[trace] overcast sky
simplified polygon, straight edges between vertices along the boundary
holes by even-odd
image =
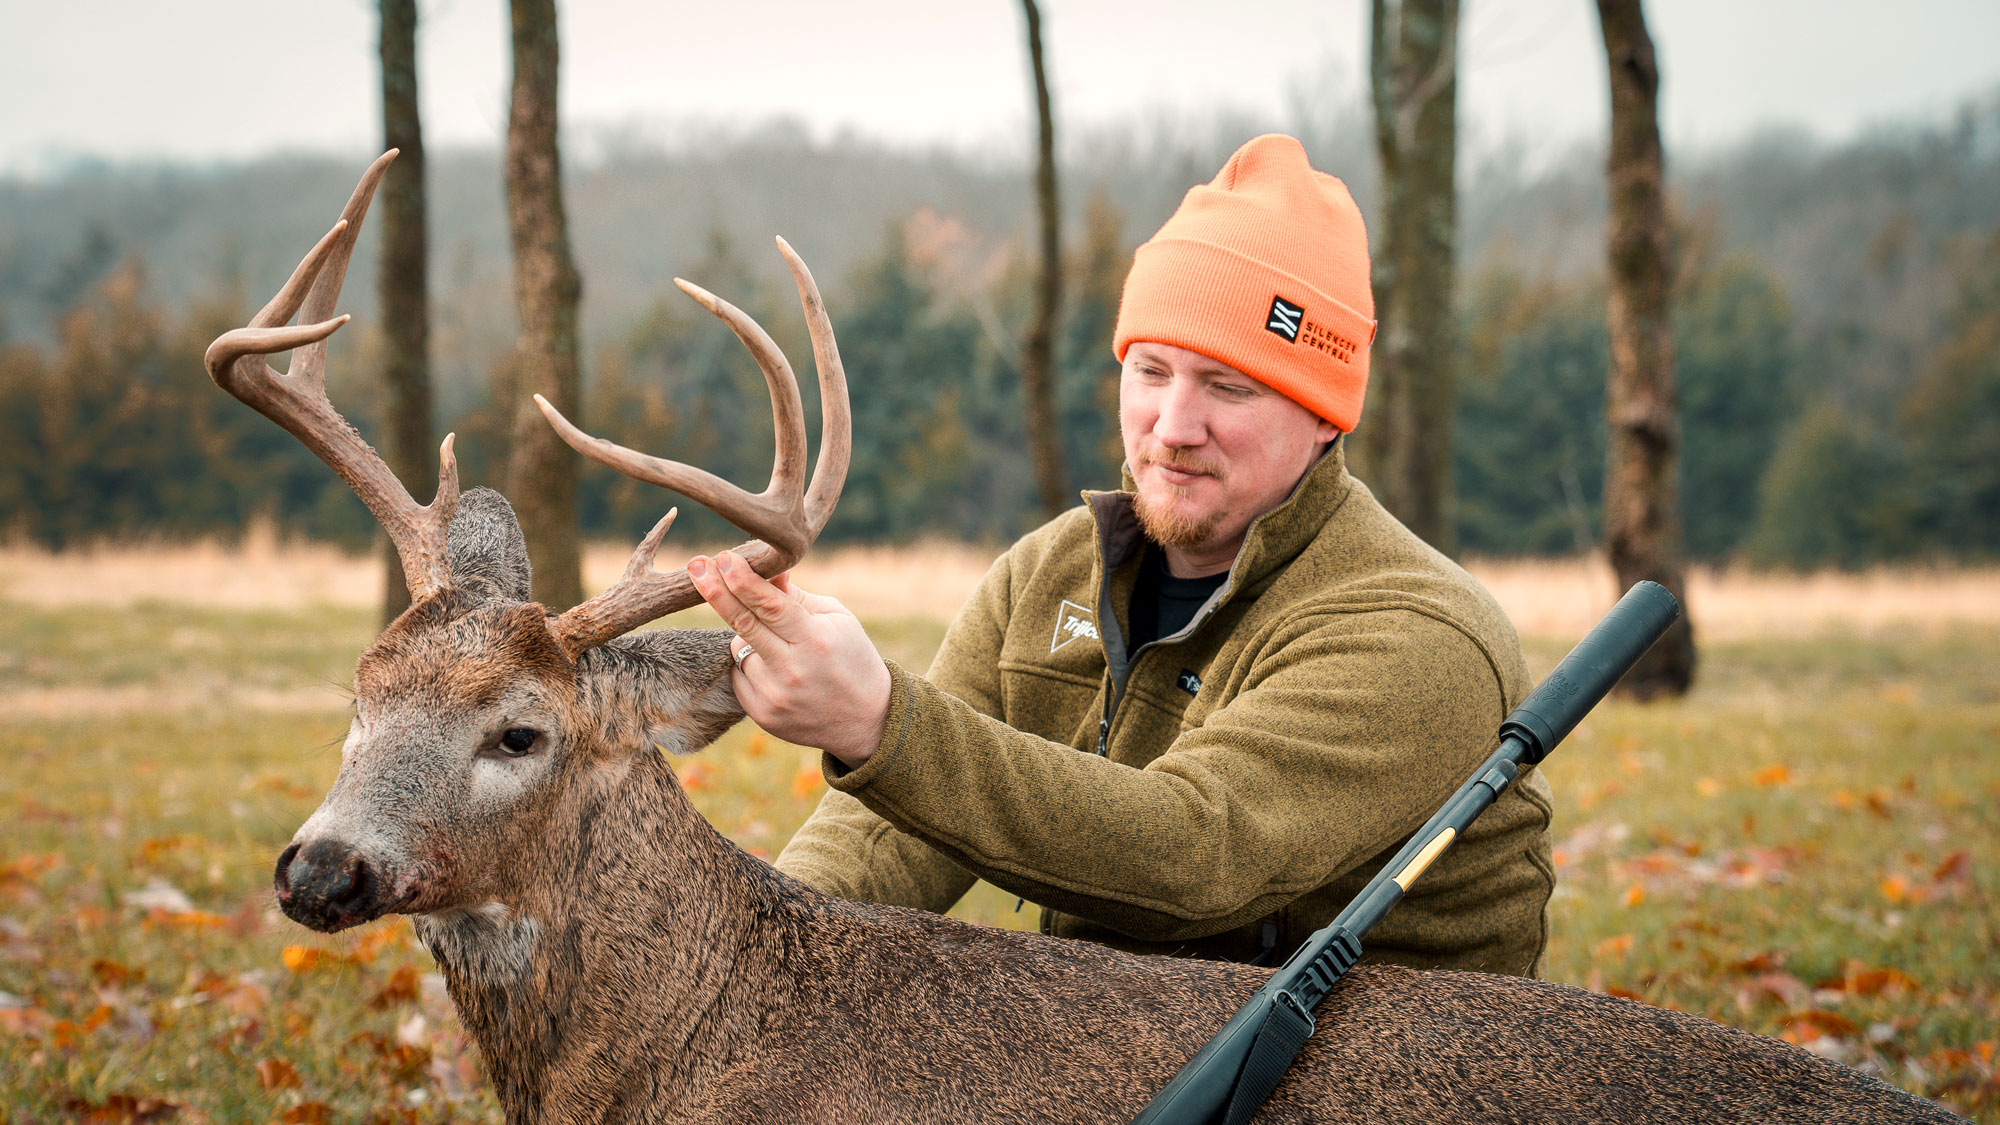
[[[1011,0],[563,0],[562,104],[566,128],[654,124],[689,119],[732,124],[789,115],[825,137],[847,129],[892,142],[1023,152],[1030,101],[1020,6]],[[78,157],[242,160],[279,150],[369,150],[379,134],[374,5],[370,0],[0,0],[0,174],[38,174]],[[1793,125],[1837,141],[1879,122],[1942,115],[1968,97],[2000,90],[2000,3],[1993,0],[1653,0],[1648,10],[1663,69],[1664,125],[1670,147],[1727,144],[1764,125]],[[1059,128],[1134,120],[1158,108],[1197,114],[1223,105],[1282,113],[1292,98],[1359,99],[1365,64],[1365,0],[1041,0]],[[1601,44],[1589,0],[1465,0],[1459,106],[1475,149],[1510,141],[1542,156],[1601,133],[1606,112]],[[504,131],[508,72],[504,0],[422,0],[421,77],[425,133],[429,145],[495,144]]]

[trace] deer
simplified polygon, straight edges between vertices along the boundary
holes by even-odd
[[[275,900],[295,922],[324,933],[404,914],[438,966],[510,1123],[1117,1122],[1129,1119],[1266,978],[1270,969],[1125,952],[823,895],[740,850],[696,812],[666,755],[698,752],[738,721],[727,629],[634,629],[700,600],[684,570],[662,573],[654,563],[674,509],[642,538],[613,587],[560,614],[531,601],[531,567],[511,505],[492,489],[460,490],[450,436],[443,441],[435,498],[421,506],[326,398],[323,366],[346,262],[391,150],[370,166],[335,224],[251,322],[216,339],[204,360],[215,382],[295,435],[359,494],[396,547],[413,602],[358,657],[352,716],[335,781],[276,861]],[[1255,1119],[1267,1122],[1956,1121],[1940,1107],[1802,1049],[1693,1016],[1535,979],[1362,964],[1318,1008],[1318,1031]],[[852,443],[846,380],[826,309],[805,263],[780,239],[809,328],[823,407],[822,447],[808,487],[801,391],[783,353],[748,315],[687,281],[676,283],[732,330],[756,358],[772,394],[777,447],[770,486],[755,495],[705,472],[587,435],[539,397],[546,420],[581,454],[704,503],[754,538],[739,550],[767,578],[795,566],[826,524],[843,486]],[[292,361],[281,374],[265,358],[287,350]]]

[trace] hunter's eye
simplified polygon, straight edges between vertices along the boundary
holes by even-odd
[[[512,755],[519,755],[527,753],[533,747],[539,736],[539,732],[529,728],[513,728],[504,732],[499,741],[499,747],[505,752]]]

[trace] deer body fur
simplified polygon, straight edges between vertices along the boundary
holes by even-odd
[[[979,927],[904,909],[841,902],[802,886],[735,848],[698,816],[660,755],[645,752],[576,792],[518,864],[535,874],[513,908],[420,917],[417,923],[483,1056],[511,1122],[1125,1122],[1263,981],[1265,969],[1132,955],[1078,942]],[[1690,1016],[1543,982],[1476,974],[1360,967],[1320,1007],[1318,1032],[1257,1120],[1274,1122],[1955,1121],[1929,1103],[1792,1046]]]

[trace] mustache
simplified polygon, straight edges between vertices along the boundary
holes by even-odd
[[[1172,449],[1162,449],[1141,454],[1138,468],[1155,465],[1168,467],[1187,472],[1202,474],[1220,479],[1223,475],[1221,465],[1192,454]]]

